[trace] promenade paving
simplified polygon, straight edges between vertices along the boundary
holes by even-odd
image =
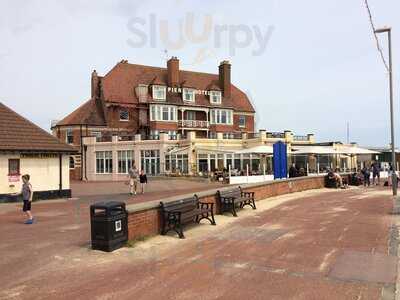
[[[0,299],[344,299],[392,299],[397,278],[397,216],[392,214],[393,202],[389,189],[377,188],[353,188],[346,190],[329,190],[325,189],[292,194],[259,201],[257,210],[248,209],[240,210],[238,219],[228,215],[216,216],[217,226],[206,224],[187,227],[185,240],[181,240],[172,234],[167,236],[157,236],[136,244],[131,248],[124,248],[111,253],[90,250],[87,209],[81,209],[78,218],[77,201],[35,204],[36,215],[42,220],[33,226],[23,226],[16,213],[6,205],[0,206]]]

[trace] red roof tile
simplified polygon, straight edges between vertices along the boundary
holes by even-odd
[[[128,104],[134,104],[138,103],[134,88],[140,84],[144,84],[151,85],[156,77],[157,83],[167,85],[167,76],[168,72],[166,68],[146,66],[121,62],[116,65],[110,72],[103,77],[102,84],[105,101]],[[213,74],[179,70],[179,80],[187,86],[191,86],[199,90],[209,90],[209,86],[219,86],[219,74]],[[246,94],[232,84],[232,93],[231,98],[222,98],[222,106],[232,108],[238,111],[254,112],[254,109]],[[184,104],[181,95],[168,92],[167,101],[176,104]],[[210,106],[209,96],[196,94],[196,105],[205,106]]]
[[[57,123],[57,126],[70,125],[80,125],[105,126],[106,124],[103,115],[97,105],[95,100],[91,99],[86,102],[66,117]]]
[[[15,112],[0,102],[0,151],[35,151],[68,152],[75,152],[74,148],[66,144],[62,143],[56,138],[39,127]]]

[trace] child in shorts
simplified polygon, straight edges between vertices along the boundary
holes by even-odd
[[[25,222],[25,224],[33,224],[34,220],[34,218],[31,212],[31,206],[33,194],[32,187],[29,181],[30,179],[30,174],[26,174],[22,176],[23,185],[20,194],[22,195],[23,201],[23,212],[27,215],[28,219]]]

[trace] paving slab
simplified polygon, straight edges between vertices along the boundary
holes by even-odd
[[[217,227],[206,223],[185,228],[186,239],[180,240],[172,233],[166,236],[157,236],[136,244],[133,248],[124,248],[111,253],[89,250],[89,240],[87,203],[81,201],[79,210],[74,202],[60,202],[35,206],[41,221],[31,228],[21,225],[16,213],[8,211],[2,214],[0,220],[0,232],[2,240],[0,244],[0,299],[286,299],[388,299],[394,296],[394,284],[398,278],[396,270],[397,258],[390,249],[397,227],[393,227],[393,202],[388,189],[376,187],[367,189],[331,190],[325,189],[292,194],[260,201],[256,211],[247,208],[240,211],[238,219],[228,215],[216,215]]]
[[[397,274],[397,257],[385,254],[354,251],[344,251],[337,259],[329,275],[331,277],[343,280],[351,280],[384,283],[395,283]]]

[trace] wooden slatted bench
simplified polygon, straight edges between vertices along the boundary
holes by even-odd
[[[183,232],[183,224],[194,223],[194,222],[199,223],[202,219],[206,219],[210,221],[212,225],[216,225],[214,217],[214,203],[204,203],[200,201],[197,195],[195,195],[192,197],[183,199],[175,201],[169,202],[160,202],[162,219],[162,226],[161,235],[164,235],[171,230],[175,231],[179,236],[181,238],[185,238]]]
[[[220,206],[220,213],[222,214],[227,211],[233,214],[237,218],[236,207],[242,208],[247,205],[251,206],[254,210],[256,207],[254,197],[254,192],[244,192],[240,186],[239,187],[232,189],[224,191],[217,191],[217,195]]]

